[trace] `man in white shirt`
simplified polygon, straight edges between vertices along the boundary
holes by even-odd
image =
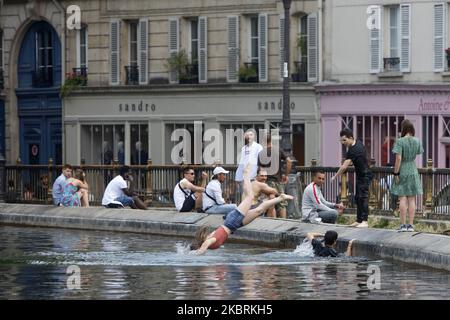
[[[306,187],[303,194],[302,203],[302,220],[306,222],[311,222],[336,223],[338,215],[343,213],[344,207],[342,203],[337,204],[326,201],[323,196],[320,187],[325,183],[325,173],[322,171],[316,171],[313,177],[313,182]]]
[[[263,149],[262,145],[256,142],[256,132],[253,128],[246,131],[244,136],[245,140],[245,145],[242,147],[240,161],[236,172],[235,179],[236,182],[241,183],[243,180],[243,170],[249,162],[251,164],[250,175],[250,180],[254,180],[257,174],[258,160],[258,156],[259,152]]]
[[[133,177],[129,171],[129,166],[123,166],[120,170],[120,174],[110,181],[105,190],[104,195],[102,199],[102,205],[109,208],[122,208],[126,206],[129,206],[134,209],[140,209],[145,210],[147,209],[143,201],[139,197],[134,194],[133,187]],[[129,187],[127,181],[131,182]]]
[[[237,208],[236,204],[226,204],[222,194],[221,184],[224,182],[229,171],[228,171],[221,167],[216,167],[213,172],[213,178],[208,184],[203,195],[203,211],[209,214],[226,214],[233,210]]]
[[[174,200],[175,206],[178,212],[191,212],[194,208],[201,209],[202,207],[202,194],[205,190],[206,180],[208,176],[205,172],[202,172],[202,178],[200,186],[196,186],[193,184],[195,179],[195,171],[190,167],[188,167],[183,170],[183,174],[184,178],[175,185],[173,196],[174,194]]]

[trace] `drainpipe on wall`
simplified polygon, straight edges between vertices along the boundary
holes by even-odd
[[[323,31],[322,33],[323,27],[323,0],[318,0],[317,4],[318,8],[318,32],[319,38],[318,36],[319,44],[318,42],[319,52],[319,60],[318,58],[319,64],[318,83],[321,83],[323,80]]]
[[[65,10],[60,1],[56,0],[51,0],[60,11],[61,13],[61,26],[62,30],[61,35],[61,51],[62,49],[61,56],[61,86],[64,85],[65,80],[66,58],[65,60],[66,51],[66,47],[65,43],[66,37],[66,23]],[[63,119],[64,119],[65,110],[64,103],[64,99],[61,99],[61,108],[62,126],[61,131],[62,153],[62,163],[65,163],[65,127]]]

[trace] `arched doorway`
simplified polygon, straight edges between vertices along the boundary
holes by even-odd
[[[16,90],[20,130],[20,156],[23,164],[46,164],[51,157],[57,165],[62,163],[61,112],[61,100],[59,95],[61,83],[61,46],[59,38],[54,28],[48,22],[40,21],[32,24],[24,36],[19,53],[18,68],[18,86]]]

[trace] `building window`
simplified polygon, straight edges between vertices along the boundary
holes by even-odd
[[[304,15],[299,18],[299,31],[297,39],[297,54],[298,60],[294,62],[295,64],[295,72],[292,76],[294,82],[307,82],[307,60],[308,54],[307,50],[308,36],[307,23],[308,19],[307,15]]]
[[[387,18],[389,27],[388,30],[387,39],[390,39],[387,42],[388,46],[387,51],[387,55],[383,60],[383,67],[384,71],[400,71],[400,8],[398,4],[394,6],[387,6],[386,9],[388,14]]]
[[[191,64],[195,65],[198,64],[198,40],[199,42],[198,35],[198,20],[196,19],[191,19],[190,22],[190,32],[191,37],[190,44],[190,58]]]
[[[77,58],[77,67],[79,68],[86,69],[87,67],[87,28],[88,27],[84,26],[79,30],[78,29],[77,42],[77,47],[78,51]]]
[[[33,86],[38,87],[47,87],[53,85],[53,55],[52,36],[52,32],[49,30],[43,30],[36,33],[36,71],[33,78]]]
[[[87,164],[102,165],[111,165],[114,160],[118,160],[119,164],[124,164],[125,158],[125,147],[124,143],[125,139],[124,130],[124,125],[107,125],[100,124],[96,125],[81,125],[81,158],[85,160]]]
[[[449,168],[450,168],[450,145],[447,145],[446,148],[446,166],[444,167]]]
[[[259,62],[258,47],[259,47],[258,28],[258,16],[253,16],[251,17],[250,18],[250,62],[256,64]]]
[[[201,164],[203,160],[202,158],[204,146],[203,138],[204,128],[204,122],[198,125],[193,123],[173,123],[171,124],[166,124],[166,135],[168,139],[168,143],[166,143],[166,155],[165,163],[171,163],[178,164],[182,162],[189,164]],[[199,149],[199,143],[201,146]]]
[[[356,139],[360,140],[365,145],[368,159],[375,159],[376,164],[383,166],[393,166],[395,163],[395,156],[392,151],[393,146],[397,138],[400,137],[401,129],[400,125],[404,118],[404,116],[342,116],[341,118],[342,124],[341,129],[348,129],[352,131]],[[345,156],[347,152],[347,148],[342,145],[342,156]]]
[[[139,83],[138,57],[138,21],[133,21],[129,23],[129,65],[125,66],[126,72],[126,84],[135,85]]]
[[[131,153],[131,165],[146,165],[149,158],[148,149],[148,124],[132,124],[130,127],[131,133],[130,131],[131,145],[132,148]]]
[[[440,135],[438,131],[439,116],[422,116],[422,129],[423,127],[422,136],[422,144],[424,149],[423,162],[422,166],[426,167],[428,158],[433,160],[433,166],[437,167],[439,162],[439,158],[438,149]]]

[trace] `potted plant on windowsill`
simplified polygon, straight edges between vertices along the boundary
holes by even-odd
[[[68,73],[70,74],[66,74],[66,79],[63,85],[61,86],[60,93],[61,98],[67,97],[74,88],[87,85],[87,79],[86,75],[74,73]]]
[[[185,83],[188,78],[187,71],[187,66],[189,62],[188,57],[184,49],[182,49],[176,54],[166,59],[166,67],[168,68],[169,72],[177,72],[179,81],[179,83]]]
[[[240,82],[249,83],[254,82],[254,83],[258,82],[258,75],[256,69],[253,65],[248,66],[244,65],[239,68],[239,80]]]
[[[445,49],[447,61],[447,67],[450,68],[450,47],[446,49]]]

